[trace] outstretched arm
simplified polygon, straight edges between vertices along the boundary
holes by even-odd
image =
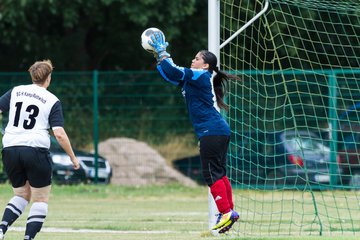
[[[184,68],[182,67],[176,66],[173,62],[171,58],[165,58],[157,65],[157,69],[164,80],[174,85],[178,86],[182,84],[184,75]]]
[[[186,68],[175,65],[168,52],[165,52],[169,42],[165,42],[164,35],[160,32],[155,32],[151,37],[149,44],[153,47],[155,52],[154,55],[156,59],[158,64],[157,69],[164,80],[172,84],[177,86],[182,85],[187,74],[192,74],[191,70]]]

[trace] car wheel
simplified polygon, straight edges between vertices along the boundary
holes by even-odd
[[[265,184],[265,188],[270,189],[283,189],[285,186],[285,182],[286,184],[285,178],[283,173],[279,171],[271,171],[266,175]]]
[[[360,190],[360,172],[355,172],[350,178],[349,182],[349,186],[350,186],[352,190]]]
[[[106,178],[104,182],[106,184],[110,184],[111,179],[110,176]]]

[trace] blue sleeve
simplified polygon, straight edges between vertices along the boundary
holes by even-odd
[[[177,80],[173,80],[168,77],[162,69],[160,65],[158,65],[157,68],[158,71],[164,80],[174,85],[178,86],[182,83],[181,82]]]
[[[185,81],[198,80],[203,74],[208,73],[210,73],[206,70],[200,69],[191,69],[183,67],[180,67],[174,64],[171,58],[165,58],[157,67],[157,69],[165,81],[166,81],[178,86],[183,84]]]
[[[176,66],[173,62],[171,58],[167,58],[163,60],[162,60],[160,64],[157,67],[157,69],[164,80],[172,84],[177,86],[181,85],[184,79],[185,73],[185,71],[183,67]]]
[[[6,112],[9,111],[10,105],[10,101],[11,97],[12,89],[11,89],[7,91],[4,95],[0,97],[0,109],[2,112]]]
[[[49,118],[49,123],[51,128],[56,127],[63,127],[64,125],[64,121],[62,109],[62,105],[61,105],[60,101],[57,101],[53,106],[50,113]]]

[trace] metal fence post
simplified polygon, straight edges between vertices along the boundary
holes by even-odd
[[[93,72],[93,134],[94,140],[93,138],[94,144],[94,152],[95,158],[94,160],[95,178],[94,180],[95,184],[98,183],[98,136],[99,138],[98,129],[98,111],[99,113],[98,106],[98,72],[99,71],[95,70]]]
[[[331,137],[330,146],[330,164],[331,162],[330,169],[330,182],[331,186],[336,186],[337,184],[337,130],[338,120],[336,111],[337,107],[337,93],[336,82],[337,82],[335,73],[334,73],[329,76],[329,107],[330,125],[329,123],[330,131],[330,139]]]

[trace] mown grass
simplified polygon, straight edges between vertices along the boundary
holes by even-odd
[[[276,236],[276,230],[269,235],[265,232],[251,232],[254,225],[267,224],[261,217],[252,223],[246,216],[234,226],[234,230],[231,234],[215,237],[208,233],[208,188],[203,186],[190,188],[179,185],[128,187],[109,185],[92,185],[62,186],[54,185],[52,192],[49,207],[49,213],[44,225],[43,231],[38,234],[37,239],[41,240],[50,239],[54,240],[61,239],[75,240],[80,239],[102,239],[109,240],[122,239],[131,240],[135,239],[162,240],[169,239],[178,240],[193,239],[197,240],[220,239],[328,239],[354,240],[359,236],[319,236],[314,233],[311,237],[305,230],[300,237],[297,232],[292,236],[291,231],[285,236]],[[250,198],[255,196],[254,209],[266,215],[269,211],[262,202],[266,202],[270,199],[276,202],[278,197],[286,199],[291,197],[298,198],[298,192],[276,193],[267,193],[265,197],[261,198],[254,191],[235,190],[234,195],[238,204],[246,204],[239,196]],[[6,234],[6,240],[22,239],[28,209]],[[0,207],[3,208],[12,195],[11,187],[7,184],[2,184],[0,188]],[[289,207],[285,201],[283,208]],[[251,233],[244,236],[244,231]],[[275,214],[274,221],[278,221]],[[301,218],[294,220],[300,222]],[[245,225],[245,229],[239,227]]]

